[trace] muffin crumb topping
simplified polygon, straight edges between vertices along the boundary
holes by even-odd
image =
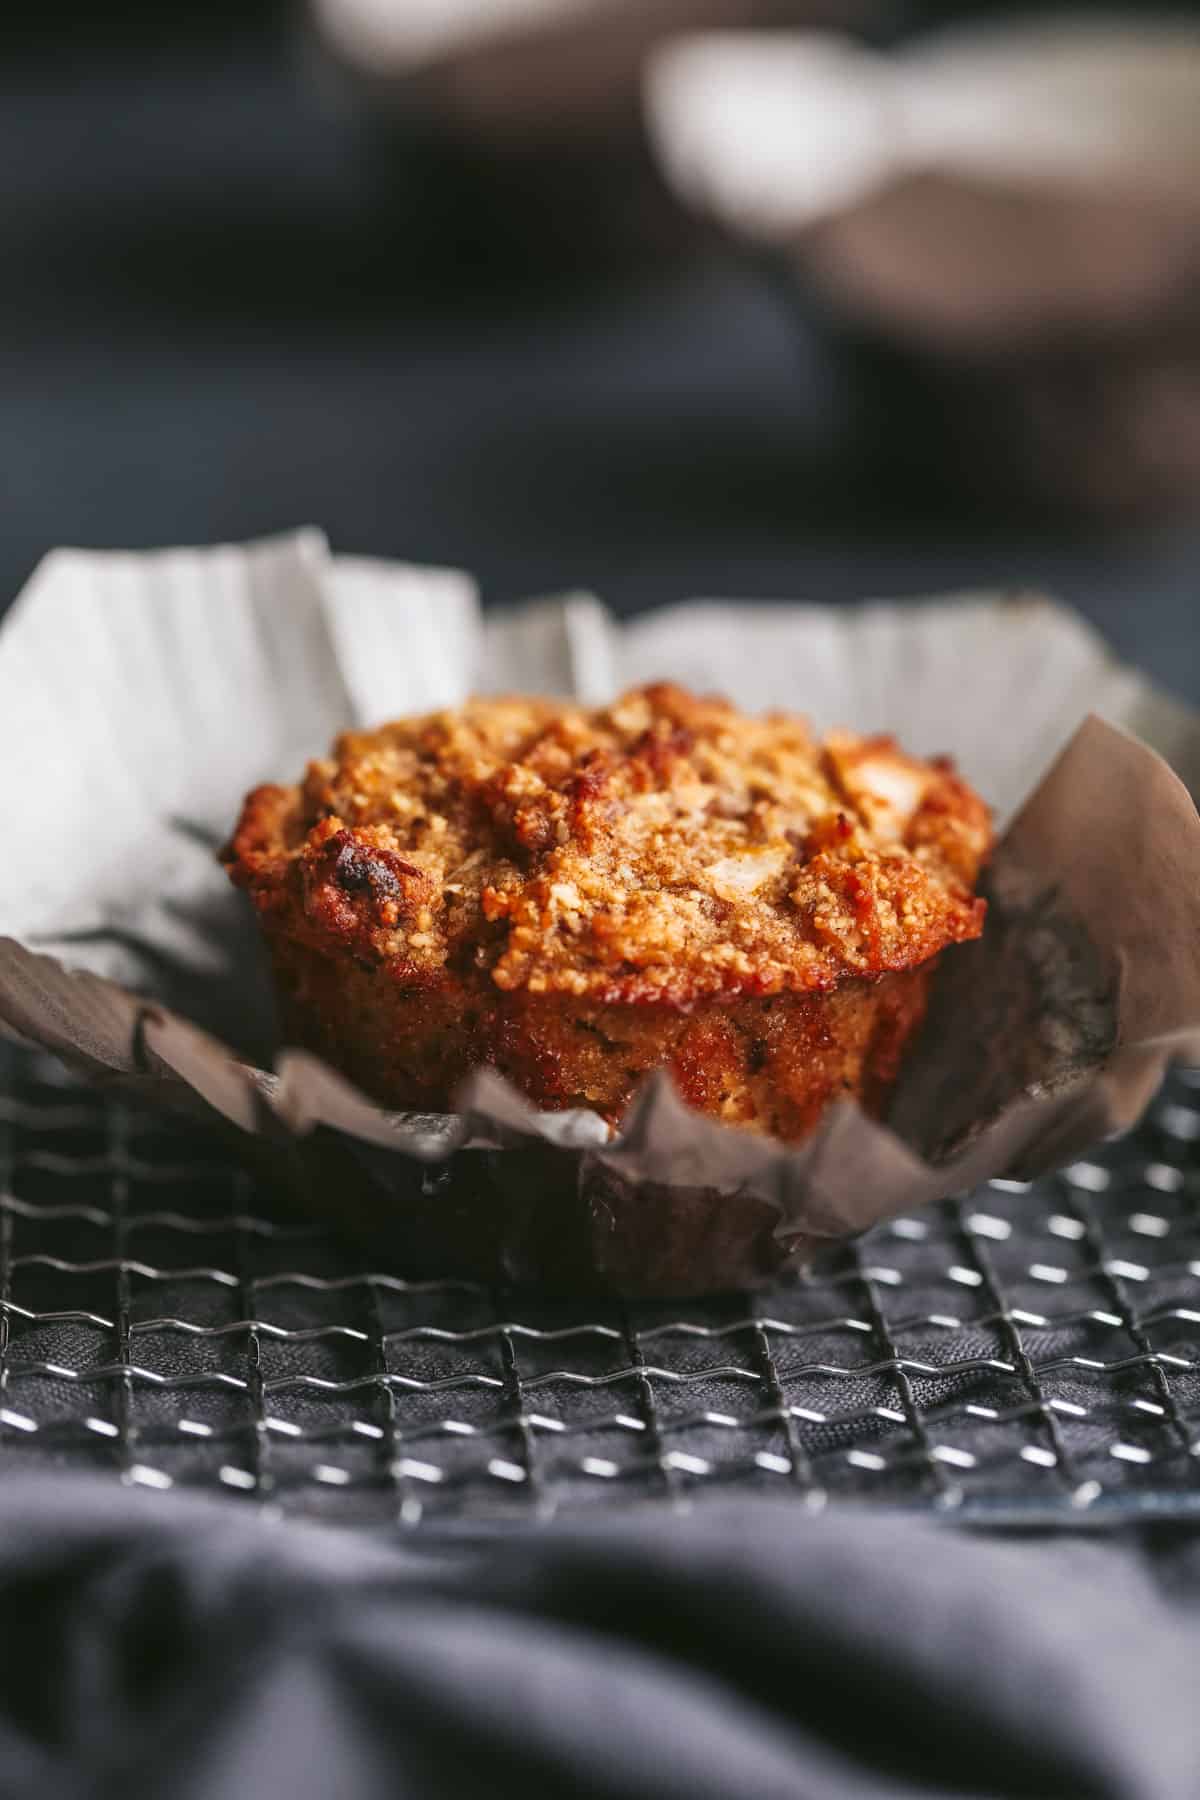
[[[500,992],[576,996],[605,1004],[652,1003],[688,1008],[701,999],[828,991],[845,979],[911,968],[981,931],[984,908],[972,885],[992,840],[987,809],[946,759],[917,760],[886,738],[833,733],[819,743],[794,716],[744,717],[726,702],[660,683],[631,691],[605,709],[528,699],[490,699],[338,738],[329,759],[312,763],[300,788],[259,787],[249,798],[225,860],[233,877],[296,941],[379,968],[417,989],[477,970]]]

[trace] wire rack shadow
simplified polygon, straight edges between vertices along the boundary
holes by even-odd
[[[770,1490],[812,1507],[852,1500],[935,1508],[953,1517],[1025,1520],[1200,1516],[1200,1072],[1176,1071],[1140,1128],[1089,1159],[1029,1186],[1001,1182],[878,1229],[813,1272],[762,1293],[680,1304],[580,1306],[374,1270],[337,1241],[292,1217],[205,1136],[82,1087],[41,1054],[0,1042],[0,1467],[106,1468],[130,1484],[219,1488],[276,1510],[371,1527],[469,1527],[654,1501],[685,1505],[712,1494]]]

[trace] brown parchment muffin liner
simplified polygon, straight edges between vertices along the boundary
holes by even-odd
[[[284,1053],[273,1075],[252,1067],[182,1018],[95,975],[71,972],[9,938],[0,939],[0,1020],[93,1078],[203,1114],[224,1127],[311,1210],[405,1270],[582,1292],[680,1296],[756,1284],[809,1259],[821,1246],[991,1176],[1031,1177],[1135,1121],[1172,1057],[1200,1050],[1200,820],[1187,790],[1156,753],[1093,717],[1084,723],[1001,839],[984,886],[992,908],[983,938],[943,958],[925,1027],[903,1070],[887,1124],[839,1103],[806,1142],[793,1147],[689,1113],[661,1074],[644,1087],[615,1137],[590,1113],[539,1114],[493,1074],[468,1082],[455,1115],[388,1115],[308,1053]]]

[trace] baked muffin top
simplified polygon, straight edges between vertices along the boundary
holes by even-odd
[[[749,718],[724,701],[656,683],[598,709],[529,698],[489,699],[339,737],[329,758],[312,763],[299,788],[265,787],[251,793],[224,859],[235,881],[248,888],[270,926],[330,952],[386,966],[395,979],[419,988],[481,971],[501,990],[686,1007],[701,998],[828,990],[844,979],[911,967],[981,931],[985,904],[972,891],[992,838],[987,808],[946,759],[915,760],[888,738],[834,733],[817,742],[800,719],[777,713]]]

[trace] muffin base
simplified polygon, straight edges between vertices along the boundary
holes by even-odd
[[[449,1111],[466,1076],[484,1066],[499,1072],[540,1110],[587,1107],[617,1126],[641,1082],[655,1069],[667,1068],[684,1102],[704,1114],[794,1142],[808,1135],[832,1100],[853,1097],[870,1113],[880,1113],[895,1081],[905,1048],[923,1018],[936,959],[910,970],[845,981],[832,991],[706,1001],[683,1010],[660,1004],[605,1004],[562,996],[499,991],[486,975],[464,981],[448,978],[426,988],[400,987],[385,967],[348,966],[288,937],[271,946],[285,1039],[320,1055],[376,1101],[395,1110]]]

